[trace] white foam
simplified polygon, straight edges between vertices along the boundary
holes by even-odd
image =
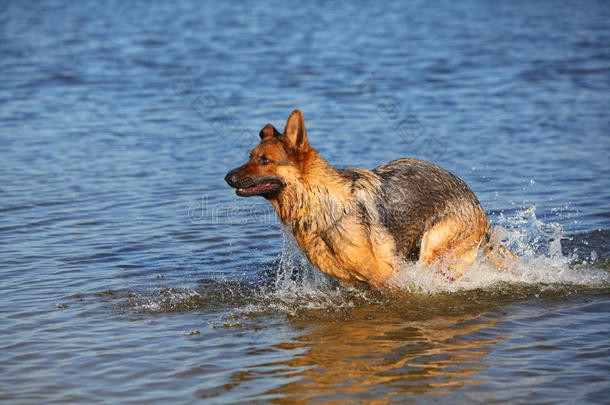
[[[166,312],[184,308],[190,302],[194,299],[199,298],[200,294],[193,288],[184,286],[180,288],[162,289],[154,289],[147,294],[141,294],[135,304],[135,309],[138,311],[151,312]]]

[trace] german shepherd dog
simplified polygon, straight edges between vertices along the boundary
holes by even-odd
[[[387,286],[387,282],[403,261],[416,261],[434,265],[451,280],[460,276],[466,267],[474,262],[480,248],[495,267],[506,268],[515,260],[514,255],[493,237],[493,231],[477,198],[463,181],[443,168],[421,160],[407,158],[391,161],[372,170],[360,169],[338,169],[331,166],[309,144],[302,114],[299,110],[293,110],[282,134],[269,123],[260,132],[261,141],[251,152],[247,163],[228,172],[224,180],[242,197],[261,196],[269,200],[277,212],[281,221],[291,229],[300,247],[311,263],[322,271],[342,281],[363,281],[376,288]]]

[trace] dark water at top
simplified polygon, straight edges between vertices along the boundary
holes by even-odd
[[[399,2],[334,4],[251,2],[13,2],[0,3],[0,398],[3,403],[152,403],[355,403],[429,403],[609,403],[609,384],[610,133],[610,2],[543,2]],[[263,199],[238,199],[222,179],[227,170],[245,161],[263,125],[270,122],[281,128],[293,107],[303,110],[310,141],[333,165],[371,168],[394,158],[412,156],[436,162],[468,181],[494,223],[506,226],[508,240],[521,259],[519,269],[505,274],[480,266],[453,285],[407,267],[399,278],[400,291],[376,292],[336,284],[307,266],[282,232],[269,205]]]

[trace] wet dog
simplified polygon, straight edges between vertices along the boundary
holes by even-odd
[[[325,273],[344,281],[363,281],[374,287],[383,287],[403,261],[418,261],[434,265],[450,278],[459,277],[468,265],[474,263],[480,248],[495,267],[506,268],[516,257],[504,246],[494,241],[492,228],[476,196],[462,180],[439,166],[418,159],[400,159],[386,163],[374,169],[338,169],[331,166],[309,144],[302,114],[299,110],[294,110],[288,119],[283,134],[269,123],[260,132],[261,142],[251,151],[249,161],[228,173],[224,179],[241,197],[262,196],[269,200],[277,212],[281,221],[291,229],[300,247],[312,264]]]

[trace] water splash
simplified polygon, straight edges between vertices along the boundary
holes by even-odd
[[[258,300],[244,310],[254,312],[259,310],[261,303],[267,308],[294,315],[299,311],[306,310],[333,309],[333,311],[354,307],[357,301],[367,301],[371,299],[369,295],[370,291],[351,285],[341,284],[333,278],[323,273],[312,265],[299,248],[298,244],[292,233],[287,227],[283,227],[283,245],[275,279],[272,285],[262,286],[258,293]]]
[[[198,307],[202,297],[199,292],[191,288],[183,286],[179,288],[168,288],[154,289],[146,294],[130,294],[129,298],[133,303],[135,310],[139,312],[172,312],[192,309]]]
[[[323,317],[340,317],[357,308],[372,306],[387,309],[391,306],[400,306],[415,300],[425,300],[407,310],[419,313],[437,305],[437,312],[446,310],[441,297],[450,297],[452,305],[458,301],[467,306],[476,295],[476,301],[490,304],[509,297],[525,297],[542,293],[559,293],[585,289],[608,288],[610,281],[609,273],[593,250],[587,258],[580,257],[575,251],[569,254],[563,253],[561,242],[569,239],[560,224],[555,222],[545,223],[538,219],[533,206],[517,212],[511,217],[500,216],[496,222],[497,235],[518,257],[518,263],[507,270],[499,270],[483,260],[472,266],[457,280],[451,281],[435,267],[418,263],[405,263],[390,281],[391,288],[386,291],[375,291],[364,286],[341,283],[312,266],[301,251],[293,235],[287,228],[283,228],[283,245],[279,259],[263,268],[248,270],[248,274],[257,273],[258,279],[221,276],[199,280],[197,286],[188,285],[154,288],[145,292],[126,292],[125,307],[135,308],[139,312],[163,312],[186,311],[203,309],[224,314],[218,321],[222,327],[240,325],[246,319],[255,319],[261,315],[280,314],[292,316]],[[434,295],[432,300],[424,298]]]
[[[492,288],[496,285],[516,284],[521,285],[573,285],[597,287],[606,286],[609,281],[608,274],[601,269],[589,268],[573,264],[578,261],[577,255],[563,255],[561,240],[567,238],[561,225],[556,222],[544,223],[537,218],[535,213],[536,207],[532,206],[516,212],[511,218],[500,215],[496,229],[498,236],[520,260],[508,270],[498,270],[485,261],[481,261],[472,266],[461,278],[452,282],[442,275],[420,264],[405,265],[394,279],[396,285],[411,291],[428,293],[443,292],[452,292],[477,289]]]

